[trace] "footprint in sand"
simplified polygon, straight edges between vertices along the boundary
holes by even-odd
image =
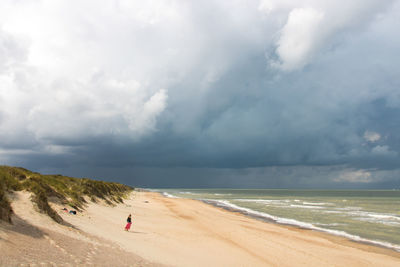
[[[51,245],[59,250],[63,253],[67,255],[72,259],[74,260],[76,264],[82,263],[81,262],[81,260],[76,260],[76,256],[72,254],[67,252],[66,249],[65,249],[59,245],[52,239],[49,236],[45,235],[44,234],[44,238],[48,240]],[[45,263],[41,263],[41,266],[58,266],[54,263],[47,264]],[[68,263],[64,263],[63,266],[72,266],[72,265]]]
[[[51,245],[56,247],[59,248],[59,247],[54,240],[49,237],[50,236],[44,235],[44,238],[48,240]]]
[[[93,265],[93,264],[92,260],[93,256],[97,254],[97,250],[96,252],[97,248],[98,250],[97,246],[92,246],[94,247],[90,248],[86,255],[85,259],[85,261],[86,259],[85,264],[92,265]]]

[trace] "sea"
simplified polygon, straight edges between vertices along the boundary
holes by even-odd
[[[345,237],[352,240],[375,245],[392,249],[400,252],[400,190],[285,190],[279,189],[275,190],[267,189],[154,189],[167,197],[174,198],[186,198],[199,200],[211,205],[242,213],[260,220],[295,226]]]

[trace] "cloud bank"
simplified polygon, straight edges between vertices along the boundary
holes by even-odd
[[[168,168],[173,180],[192,175],[198,185],[210,183],[210,179],[222,176],[237,177],[241,170],[259,168],[263,170],[257,181],[242,173],[243,180],[256,185],[279,185],[269,173],[274,173],[283,184],[291,184],[284,179],[297,179],[285,172],[285,168],[296,169],[305,176],[324,175],[325,179],[309,179],[319,185],[386,183],[395,186],[399,161],[400,143],[398,118],[400,114],[400,59],[397,52],[400,46],[400,40],[396,30],[399,26],[400,1],[324,1],[308,0],[296,1],[260,0],[223,2],[219,1],[139,1],[105,0],[100,4],[93,0],[72,4],[68,1],[17,1],[5,0],[0,5],[0,159],[3,164],[22,165],[39,170],[59,171],[76,169],[88,175],[101,175],[117,168],[121,177],[134,180],[134,169],[154,185],[162,181],[162,174],[156,170]],[[314,172],[312,166],[320,166],[329,170],[334,166],[341,166],[343,172]],[[311,183],[301,179],[299,186]],[[194,169],[205,176],[194,175]],[[270,168],[283,168],[276,173]],[[215,171],[202,172],[203,168]]]

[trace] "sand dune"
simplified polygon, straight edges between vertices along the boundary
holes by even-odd
[[[101,204],[90,204],[83,213],[74,216],[61,212],[61,206],[55,206],[63,218],[70,226],[60,226],[47,217],[34,211],[29,199],[29,194],[20,192],[15,195],[13,206],[16,215],[13,226],[2,223],[0,241],[1,249],[0,264],[4,266],[17,266],[21,264],[63,265],[128,266],[166,265],[171,266],[400,266],[400,253],[390,250],[357,243],[341,238],[321,233],[257,221],[240,214],[226,211],[195,200],[166,198],[157,193],[145,192],[134,192],[125,203],[112,207]],[[133,216],[133,225],[130,232],[123,231],[125,220],[130,212]]]
[[[34,208],[30,199],[30,193],[24,192],[15,192],[12,196],[13,199],[12,206],[15,213],[12,226],[4,222],[0,222],[0,266],[160,266],[157,264],[151,263],[136,255],[121,249],[119,245],[103,238],[86,233],[75,226],[68,224],[68,215],[62,212],[60,206],[55,206],[59,212],[66,220],[66,226],[58,224],[51,219],[46,215],[38,213]],[[80,214],[79,216],[85,217],[86,215]]]

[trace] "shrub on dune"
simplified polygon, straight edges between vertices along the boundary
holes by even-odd
[[[58,223],[62,223],[62,218],[53,210],[49,204],[49,200],[56,200],[77,210],[81,211],[86,203],[85,196],[87,196],[90,200],[95,202],[99,199],[110,205],[114,203],[123,203],[123,199],[133,188],[118,183],[98,181],[85,178],[81,179],[59,175],[43,175],[23,168],[6,166],[0,166],[0,209],[1,215],[0,219],[11,221],[12,210],[9,201],[7,200],[5,191],[16,191],[25,190],[33,193],[32,200],[37,206],[39,211],[45,213]]]

